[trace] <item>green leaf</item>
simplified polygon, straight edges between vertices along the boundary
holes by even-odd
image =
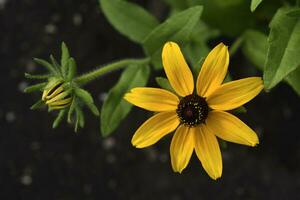
[[[247,111],[247,109],[243,106],[241,106],[231,111],[234,113],[246,113]]]
[[[279,82],[291,72],[295,70],[300,64],[300,19],[287,16],[286,13],[292,9],[284,8],[280,8],[277,12],[272,20],[270,24],[270,34],[268,39],[269,45],[266,63],[265,61],[264,80],[265,88],[270,89],[277,85]]]
[[[251,4],[250,8],[251,12],[254,12],[258,6],[262,1],[263,0],[251,0]]]
[[[32,75],[28,73],[25,73],[25,78],[32,79],[47,79],[51,76],[49,75]]]
[[[62,41],[61,49],[62,53],[61,60],[62,74],[65,76],[67,76],[68,68],[68,64],[69,58],[70,56],[69,51],[65,43],[63,42]]]
[[[229,72],[228,71],[227,75],[226,75],[224,80],[223,83],[226,83],[232,81],[232,78]]]
[[[125,101],[123,98],[126,92],[135,87],[141,86],[145,86],[148,80],[150,73],[150,69],[148,65],[142,66],[133,65],[125,69],[120,78],[117,84],[109,91],[108,95],[103,104],[101,112],[101,128],[102,136],[108,136],[118,127],[121,122],[127,115],[131,111],[132,105]]]
[[[161,77],[156,77],[155,79],[158,85],[162,88],[172,92],[175,93],[174,89],[172,87],[169,82],[167,78]]]
[[[53,74],[53,75],[57,75],[59,72],[56,68],[51,65],[53,64],[51,64],[45,60],[37,58],[34,58],[34,61],[39,64],[47,68],[49,72]]]
[[[50,55],[50,58],[52,65],[60,75],[61,73],[60,68],[61,70],[61,68],[59,64],[56,60],[53,55]]]
[[[189,5],[187,5],[187,1],[185,0],[164,0],[165,4],[166,3],[174,9],[178,10],[182,10],[187,8]]]
[[[38,101],[29,108],[32,110],[34,110],[39,108],[44,105],[44,103],[41,99]]]
[[[227,149],[228,147],[227,142],[226,141],[219,138],[217,138],[221,148],[223,149]]]
[[[85,121],[84,115],[82,109],[80,107],[76,107],[76,110],[77,118],[79,122],[79,126],[82,128],[84,127]]]
[[[267,40],[267,36],[264,34],[258,31],[253,30],[249,30],[244,33],[244,40],[242,48],[242,50],[245,56],[257,67],[261,70],[263,70],[267,52],[268,46]]]
[[[183,51],[184,53],[185,58],[189,61],[190,65],[190,67],[195,78],[195,76],[197,76],[200,71],[202,65],[203,64],[199,62],[202,60],[204,61],[205,58],[208,54],[210,49],[208,47],[204,42],[199,43],[197,42],[192,42],[185,46]]]
[[[85,121],[84,119],[84,115],[80,107],[78,105],[75,109],[76,114],[75,129],[74,129],[76,133],[78,131],[79,125],[82,129],[84,126]]]
[[[255,22],[255,15],[250,11],[249,6],[249,1],[245,0],[204,0],[202,6],[203,4],[204,10],[202,20],[208,25],[221,31],[223,35],[231,37],[236,37],[242,34],[245,30],[254,26]]]
[[[30,93],[36,91],[40,91],[48,84],[46,83],[38,83],[40,84],[36,84],[28,87],[24,89],[25,94],[26,93]]]
[[[293,9],[288,12],[287,13],[288,16],[293,17],[300,17],[300,8],[297,8]]]
[[[180,11],[188,8],[193,6],[200,5],[202,4],[202,0],[164,0],[164,2],[170,6],[174,11]]]
[[[124,1],[118,0],[99,0],[102,10],[104,14],[110,23],[121,33],[126,36],[134,42],[141,43],[146,36],[158,25],[158,21],[149,13],[144,9],[136,4]]]
[[[71,57],[68,61],[67,66],[68,64],[68,70],[67,79],[68,81],[72,80],[75,76],[77,72],[77,66],[75,60],[72,58]]]
[[[268,46],[267,36],[264,34],[257,31],[252,30],[248,30],[250,31],[245,32],[244,38],[245,38],[242,49],[246,57],[259,69],[263,71],[264,69],[264,65],[267,54]],[[293,71],[284,78],[285,81],[294,89],[296,93],[300,96],[300,68],[298,67],[297,69]]]
[[[178,43],[182,45],[189,40],[192,32],[193,32],[194,28],[199,21],[203,8],[202,6],[195,6],[183,11],[176,14],[167,19],[164,23],[161,24],[152,31],[146,38],[143,43],[144,51],[145,49],[146,54],[152,57],[152,61],[154,65],[158,69],[162,67],[161,62],[161,51],[164,44],[168,41],[173,41]]]
[[[72,122],[72,118],[73,112],[74,112],[76,107],[78,106],[76,102],[76,96],[74,96],[72,100],[72,102],[69,109],[68,113],[67,122],[70,123]]]
[[[198,75],[199,71],[200,71],[201,65],[199,65],[199,60],[204,57],[209,53],[210,49],[207,43],[208,40],[213,39],[219,36],[219,31],[215,29],[213,29],[209,27],[204,23],[200,20],[200,23],[196,25],[191,35],[191,39],[187,45],[183,48],[184,55],[187,60],[191,65],[192,66],[190,66],[192,70],[194,75]]]
[[[297,69],[292,72],[287,76],[286,75],[285,79],[288,83],[300,97],[300,67],[297,68]]]
[[[66,111],[66,109],[63,109],[59,111],[59,113],[53,123],[52,128],[57,128],[60,123],[65,115]]]
[[[79,88],[75,88],[75,93],[88,107],[90,109],[94,115],[98,116],[99,114],[99,112],[97,108],[94,104],[94,102],[91,94],[87,91],[83,89]]]
[[[232,57],[239,49],[244,40],[243,34],[242,36],[241,36],[237,38],[236,39],[231,45],[229,49],[229,55]]]

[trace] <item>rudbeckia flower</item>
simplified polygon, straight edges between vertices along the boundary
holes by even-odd
[[[170,149],[171,164],[174,171],[181,173],[187,166],[194,150],[202,165],[205,170],[212,179],[216,179],[222,176],[222,159],[217,137],[227,141],[250,146],[256,146],[259,142],[256,133],[244,123],[236,117],[228,112],[243,105],[255,97],[263,88],[261,77],[253,77],[237,80],[222,84],[227,72],[229,61],[229,57],[228,48],[222,43],[216,46],[207,56],[203,64],[196,83],[196,90],[194,87],[194,79],[192,73],[185,60],[178,45],[173,42],[168,42],[163,46],[162,58],[164,70],[170,83],[176,94],[163,89],[142,87],[132,89],[124,98],[134,105],[156,113],[139,127],[132,139],[132,144],[138,148],[143,148],[154,144],[164,136],[174,131],[176,131],[172,139]]]

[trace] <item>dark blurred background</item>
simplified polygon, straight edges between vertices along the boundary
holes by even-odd
[[[54,115],[45,110],[32,111],[28,108],[38,99],[40,94],[23,94],[23,88],[35,82],[24,80],[24,72],[38,73],[43,70],[33,62],[32,57],[47,58],[52,52],[57,58],[60,54],[60,42],[65,41],[68,45],[72,54],[77,60],[80,72],[85,72],[100,64],[128,57],[143,57],[142,50],[115,31],[106,20],[100,10],[96,0],[84,1],[78,0],[0,0],[0,85],[1,89],[0,120],[0,199],[48,200],[97,199],[165,199],[175,200],[192,199],[300,199],[300,147],[299,116],[300,110],[299,97],[286,84],[281,84],[269,93],[263,93],[246,105],[248,113],[238,115],[257,132],[260,138],[260,146],[253,148],[228,143],[227,148],[222,150],[224,169],[222,178],[216,181],[211,180],[202,168],[197,158],[193,156],[188,168],[181,174],[172,173],[169,156],[170,135],[165,138],[152,147],[140,150],[132,147],[130,141],[135,129],[150,115],[142,110],[135,108],[114,134],[106,139],[101,138],[99,128],[99,119],[94,118],[88,110],[86,127],[75,134],[73,128],[64,123],[54,131],[51,127]],[[106,92],[118,80],[119,72],[110,74],[86,87],[94,96],[96,103],[100,108]],[[243,66],[250,66],[238,52],[231,62],[230,71],[235,79],[248,75],[238,70]],[[161,1],[137,1],[161,19],[168,9]],[[153,76],[149,85],[155,85]]]

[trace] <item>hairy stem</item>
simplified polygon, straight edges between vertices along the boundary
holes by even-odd
[[[82,85],[94,80],[103,75],[116,70],[132,65],[144,65],[149,63],[151,59],[147,58],[143,58],[145,59],[126,59],[115,62],[104,66],[87,73],[82,75],[78,77],[74,80],[77,84]]]

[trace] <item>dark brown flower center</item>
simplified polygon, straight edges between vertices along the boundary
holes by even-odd
[[[197,95],[188,95],[181,99],[177,109],[176,111],[178,116],[180,119],[181,123],[187,126],[193,127],[205,122],[205,120],[208,116],[209,108],[205,98],[201,97]]]

